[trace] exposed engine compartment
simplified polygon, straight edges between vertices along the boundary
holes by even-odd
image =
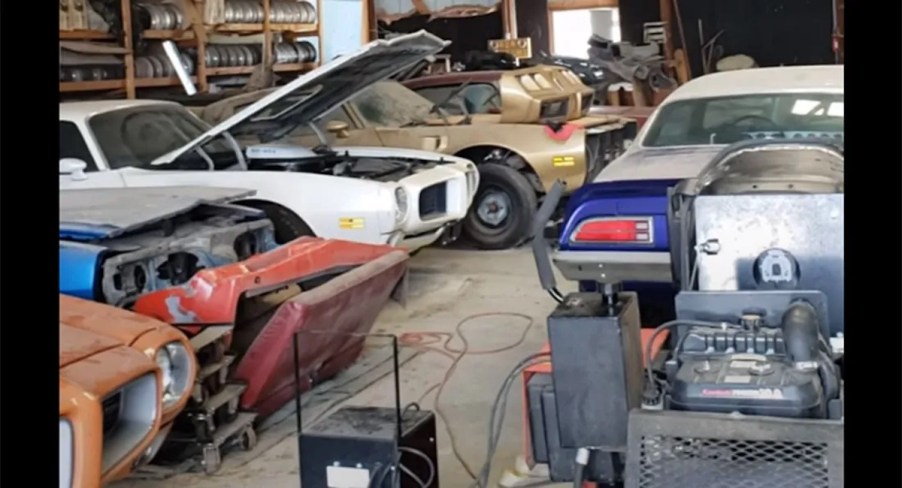
[[[126,306],[145,293],[184,284],[200,270],[240,261],[258,253],[267,251],[275,247],[274,232],[271,222],[265,219],[247,219],[246,215],[230,215],[220,207],[208,207],[202,206],[189,213],[159,222],[101,242],[107,249],[107,258],[103,262],[99,288],[105,301],[116,306]]]
[[[247,148],[248,167],[253,170],[297,172],[347,177],[384,182],[397,181],[406,177],[434,167],[439,163],[425,161],[416,159],[392,158],[353,157],[347,153],[342,154],[325,148],[315,148],[311,150],[302,147],[292,146],[259,145]]]

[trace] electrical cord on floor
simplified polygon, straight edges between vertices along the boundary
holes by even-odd
[[[399,464],[400,470],[418,484],[422,488],[428,488],[428,485],[423,482],[419,477],[403,464]]]
[[[458,450],[456,437],[442,408],[441,399],[445,387],[453,375],[459,363],[465,356],[482,355],[489,355],[511,350],[523,344],[528,334],[535,322],[533,318],[524,314],[512,312],[490,312],[466,316],[455,325],[455,333],[435,332],[405,333],[400,336],[399,341],[402,347],[409,347],[424,352],[435,352],[443,355],[452,361],[441,382],[427,389],[418,399],[418,403],[423,401],[429,394],[435,391],[434,408],[436,414],[442,421],[449,438],[453,454],[463,468],[472,479],[477,479],[477,474],[469,465]],[[492,349],[480,350],[470,350],[469,341],[464,333],[464,326],[474,320],[489,317],[513,317],[525,320],[526,324],[517,340],[509,345]],[[462,342],[462,348],[454,348],[450,344],[456,338]]]
[[[545,363],[550,356],[549,352],[530,354],[518,363],[507,376],[494,401],[489,422],[489,434],[485,461],[475,482],[471,487],[482,488],[488,488],[488,482],[491,471],[492,462],[499,442],[506,410],[508,394],[511,387],[524,370],[534,365]]]
[[[436,467],[431,459],[426,454],[419,450],[413,448],[407,447],[399,447],[399,451],[409,453],[419,457],[424,460],[429,467],[430,471],[430,474],[427,481],[421,485],[428,488],[434,480],[437,473]]]

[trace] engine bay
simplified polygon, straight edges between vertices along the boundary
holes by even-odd
[[[107,302],[119,306],[127,306],[143,294],[172,286],[184,284],[200,270],[241,261],[261,252],[268,251],[276,246],[272,224],[267,219],[248,219],[244,216],[229,215],[218,212],[210,213],[201,208],[188,214],[165,220],[117,237],[99,242],[107,248],[98,290]]]

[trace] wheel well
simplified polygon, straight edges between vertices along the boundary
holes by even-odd
[[[483,163],[488,162],[493,162],[506,165],[516,170],[524,175],[538,195],[545,194],[545,189],[536,173],[525,157],[513,150],[497,146],[486,145],[482,146],[475,146],[464,149],[454,155],[468,159],[478,166]],[[496,159],[492,157],[492,152],[500,152],[504,157]]]
[[[273,218],[272,212],[278,212],[284,216],[296,220],[308,228],[316,237],[316,232],[305,220],[292,210],[280,204],[271,201],[255,199],[250,199],[231,202],[233,204],[253,208],[265,212],[267,216],[273,223],[274,227],[282,224]]]

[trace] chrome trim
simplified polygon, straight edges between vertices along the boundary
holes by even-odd
[[[627,281],[671,283],[673,280],[670,253],[641,251],[637,252],[609,251],[559,251],[552,254],[552,261],[566,279],[576,281],[592,281],[604,283],[617,283]]]
[[[70,421],[64,417],[59,418],[59,488],[71,488],[73,485],[75,458],[74,429]]]

